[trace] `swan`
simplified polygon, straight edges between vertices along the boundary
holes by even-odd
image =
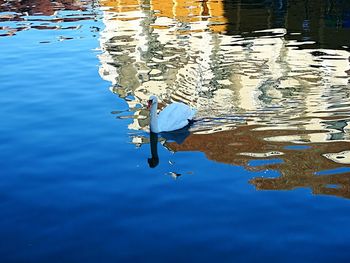
[[[175,131],[180,129],[188,125],[195,115],[196,111],[184,103],[180,103],[176,102],[171,104],[167,106],[157,115],[158,100],[156,96],[152,95],[149,99],[147,108],[150,109],[150,130],[155,133]]]

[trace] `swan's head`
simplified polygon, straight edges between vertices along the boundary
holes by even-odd
[[[151,97],[150,95],[150,99],[149,97],[147,108],[150,109],[152,105],[158,103],[158,100],[156,96],[152,95]]]

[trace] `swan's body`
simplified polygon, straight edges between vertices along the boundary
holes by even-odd
[[[188,125],[193,118],[196,112],[195,110],[191,108],[187,105],[183,103],[173,103],[164,108],[158,115],[157,112],[158,99],[154,96],[151,96],[148,102],[148,107],[150,107],[150,128],[152,132],[157,133],[164,132],[168,132],[178,130]]]

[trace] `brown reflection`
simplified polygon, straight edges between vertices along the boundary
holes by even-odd
[[[291,131],[282,130],[278,131],[265,131],[255,130],[256,126],[238,126],[237,129],[208,134],[200,134],[192,133],[181,145],[174,142],[167,142],[166,146],[173,151],[199,151],[204,153],[208,159],[227,164],[243,166],[252,171],[270,169],[279,171],[281,175],[276,178],[254,178],[249,181],[258,190],[289,190],[301,187],[306,188],[310,188],[313,194],[318,194],[333,195],[341,197],[350,198],[350,174],[344,174],[316,175],[318,172],[335,169],[344,166],[325,158],[322,154],[348,150],[350,146],[350,142],[339,142],[314,144],[308,144],[309,148],[298,150],[292,150],[285,147],[292,145],[284,142],[268,142],[263,138],[278,136],[285,136],[291,134]],[[249,166],[250,160],[268,160],[277,158],[284,161],[278,164],[269,164],[261,166]],[[266,158],[255,158],[251,156],[262,156],[262,152],[271,156]],[[307,136],[311,133],[309,130],[307,135],[302,132],[297,132],[301,136]]]
[[[298,188],[309,188],[313,194],[317,195],[319,194],[336,196],[346,198],[350,198],[350,173],[344,174],[337,174],[318,176],[314,175],[310,176],[300,175],[296,174],[295,176],[281,176],[277,178],[255,178],[249,181],[253,185],[255,186],[257,190],[290,190]]]
[[[43,15],[48,16],[53,15],[56,11],[61,10],[84,10],[84,5],[85,5],[82,1],[72,0],[58,0],[54,1],[48,0],[22,0],[12,1],[0,0],[0,12],[7,12],[26,13],[29,15]]]
[[[78,14],[57,15],[57,11],[67,10],[72,11],[87,11],[87,4],[95,2],[93,0],[89,1],[67,0],[49,1],[51,0],[37,0],[31,1],[27,0],[19,1],[8,1],[0,0],[0,12],[11,12],[0,14],[0,23],[9,21],[20,22],[13,26],[0,26],[0,30],[5,31],[0,36],[13,36],[18,32],[31,29],[44,30],[55,30],[59,29],[66,30],[74,30],[79,28],[79,26],[69,26],[65,27],[61,25],[66,22],[74,22],[84,20],[92,20],[91,14],[77,13]],[[48,41],[44,41],[43,43]]]

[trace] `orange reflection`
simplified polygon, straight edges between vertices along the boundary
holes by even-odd
[[[140,10],[140,1],[136,0],[101,0],[99,4],[103,7],[108,7],[108,11],[112,12],[116,12],[120,13],[127,12],[136,11]]]
[[[150,3],[151,11],[153,11],[156,17],[166,17],[171,19],[175,19],[179,22],[188,23],[203,21],[209,21],[208,27],[211,31],[218,32],[225,32],[227,20],[224,15],[224,5],[223,0],[213,1],[203,0],[205,1],[172,0],[152,0]],[[121,13],[125,12],[140,11],[141,1],[135,0],[101,0],[101,7],[107,7],[108,11]],[[161,28],[158,25],[157,28]]]
[[[227,29],[227,19],[224,15],[224,7],[223,0],[219,0],[221,1],[212,1],[208,2],[208,7],[210,16],[209,21],[213,22],[212,23],[212,25],[210,27],[211,30],[215,32],[225,32]]]

